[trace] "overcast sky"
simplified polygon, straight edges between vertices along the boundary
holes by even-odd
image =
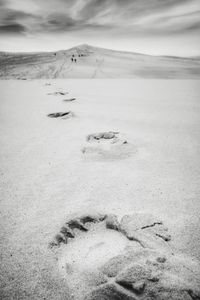
[[[200,0],[0,0],[0,51],[51,51],[69,48],[84,43],[107,48],[139,52],[157,55],[178,55],[183,56],[200,55]]]

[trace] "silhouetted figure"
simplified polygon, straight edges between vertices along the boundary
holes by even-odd
[[[74,59],[75,63],[76,63],[76,61],[78,60]]]
[[[74,54],[71,56],[74,57]]]
[[[72,63],[73,62],[73,58],[71,58]]]

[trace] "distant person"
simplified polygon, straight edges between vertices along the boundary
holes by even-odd
[[[73,62],[73,58],[71,58],[72,63]]]
[[[74,57],[74,54],[71,56]]]
[[[76,63],[76,61],[78,60],[74,59],[75,63]]]

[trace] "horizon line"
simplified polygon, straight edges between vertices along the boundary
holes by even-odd
[[[109,50],[115,52],[129,53],[131,54],[148,56],[157,57],[162,57],[182,59],[196,59],[200,58],[200,55],[183,56],[169,55],[158,55],[150,54],[139,52],[122,50],[118,50],[110,48],[107,48],[90,45],[86,43],[84,43],[66,49],[62,49],[53,51],[18,51],[16,52],[11,50],[9,51],[0,51],[0,53],[17,54],[29,54],[48,53],[55,53],[72,50],[72,49],[77,48],[84,47],[82,46],[88,47],[100,49]]]

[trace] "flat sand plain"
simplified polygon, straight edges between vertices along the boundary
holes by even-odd
[[[57,258],[48,250],[48,244],[63,223],[67,215],[79,212],[87,212],[93,209],[122,216],[128,213],[140,212],[151,213],[164,219],[172,236],[171,246],[180,252],[200,259],[200,203],[199,199],[200,189],[200,100],[200,82],[196,80],[188,80],[96,79],[64,80],[0,81],[1,98],[0,103],[0,141],[1,219],[1,295],[2,299],[72,299],[70,289],[58,269]],[[117,131],[127,140],[129,149],[127,156],[119,151],[110,157],[86,154],[82,149],[87,146],[86,135],[103,131]],[[72,118],[47,118],[48,113],[63,112],[71,110]],[[58,91],[69,92],[65,95],[48,95]],[[68,102],[62,100],[76,97],[76,101]],[[48,81],[52,85],[45,85]]]

